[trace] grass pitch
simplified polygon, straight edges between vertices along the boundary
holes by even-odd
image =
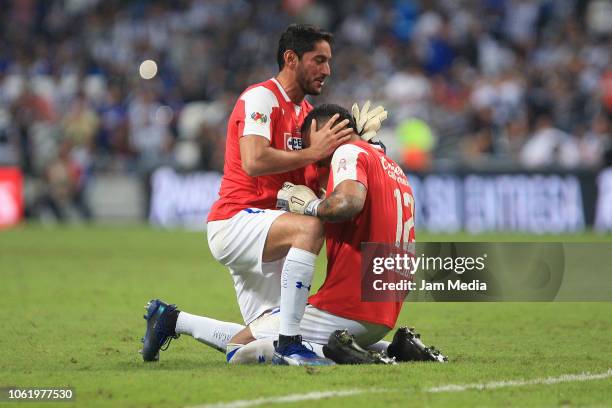
[[[287,403],[294,406],[470,406],[609,406],[612,402],[612,377],[552,384],[536,384],[492,389],[431,393],[429,388],[447,385],[542,379],[566,374],[601,373],[612,368],[612,303],[407,303],[398,322],[416,326],[426,343],[438,345],[452,360],[447,365],[420,363],[395,366],[338,366],[320,369],[262,366],[227,366],[223,355],[188,337],[175,340],[158,363],[144,364],[137,352],[144,329],[143,305],[154,296],[178,304],[181,309],[215,318],[240,322],[231,279],[225,269],[214,261],[201,234],[153,230],[142,227],[121,228],[91,227],[46,228],[30,226],[0,233],[0,306],[3,332],[0,338],[0,387],[75,387],[76,399],[73,403],[44,403],[40,406],[127,407],[180,407],[317,392],[356,390],[366,393]],[[517,235],[473,237],[461,236],[420,236],[419,240],[486,240],[490,239],[522,241],[534,238]],[[609,236],[584,235],[564,237],[540,237],[539,240],[612,241]],[[322,281],[324,259],[319,258],[318,281]]]

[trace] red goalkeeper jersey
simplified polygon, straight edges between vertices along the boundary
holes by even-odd
[[[415,241],[414,222],[414,199],[407,178],[399,166],[384,154],[383,150],[374,145],[360,141],[343,144],[333,155],[327,191],[328,196],[338,184],[346,180],[355,180],[363,184],[368,190],[364,206],[361,212],[351,220],[340,223],[327,223],[325,227],[328,264],[325,282],[315,295],[310,297],[309,302],[316,307],[342,317],[385,325],[393,329],[402,306],[402,301],[384,302],[361,302],[361,264],[362,260],[361,247],[362,242],[372,242],[390,244],[406,244]]]

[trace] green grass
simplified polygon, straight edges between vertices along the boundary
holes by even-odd
[[[425,341],[440,347],[453,360],[449,365],[407,364],[396,366],[333,367],[316,370],[288,367],[226,365],[222,354],[186,337],[174,342],[158,363],[144,364],[137,352],[144,329],[143,304],[155,296],[177,303],[184,310],[225,320],[240,321],[231,280],[226,270],[212,259],[203,234],[161,231],[144,228],[81,227],[51,228],[30,226],[0,233],[0,308],[3,333],[0,337],[0,386],[45,387],[75,387],[77,398],[73,404],[55,403],[51,406],[126,407],[157,406],[174,407],[320,391],[372,388],[392,389],[385,392],[294,403],[290,406],[463,406],[607,406],[612,402],[612,379],[436,394],[425,391],[439,385],[550,377],[581,372],[602,373],[612,367],[612,303],[406,303],[399,322],[417,326]],[[593,235],[529,237],[513,234],[481,237],[500,240],[611,241],[610,236]],[[419,240],[481,240],[467,235],[428,236],[421,234]],[[324,259],[320,259],[318,277],[321,281]]]

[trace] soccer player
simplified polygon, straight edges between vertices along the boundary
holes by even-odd
[[[315,260],[323,244],[323,223],[317,218],[275,210],[276,194],[285,181],[317,187],[313,163],[325,158],[350,137],[351,129],[346,128],[348,120],[337,122],[334,116],[319,127],[312,121],[309,148],[302,149],[301,124],[313,107],[303,98],[307,95],[319,95],[330,71],[332,35],[311,25],[290,25],[280,38],[277,53],[277,60],[280,72],[276,77],[247,88],[238,99],[228,121],[224,172],[218,201],[214,204],[208,217],[207,234],[211,252],[216,259],[229,269],[233,279],[242,316],[246,325],[276,306],[281,306],[277,351],[280,364],[327,364],[301,344],[300,321],[304,312],[314,271]],[[232,337],[237,328],[177,311],[174,306],[155,300],[147,306],[147,325],[142,352],[145,361],[157,360],[159,351],[164,344],[182,332],[198,338],[199,333],[222,331],[222,338]]]
[[[401,350],[414,334],[403,329],[391,349],[387,350],[390,343],[379,341],[394,327],[402,305],[403,298],[388,302],[361,302],[361,244],[366,241],[400,246],[414,242],[414,199],[407,178],[399,166],[387,156],[382,145],[366,141],[348,111],[337,105],[322,105],[311,111],[304,121],[303,128],[306,146],[312,131],[311,122],[323,123],[330,118],[349,120],[352,133],[349,142],[340,146],[329,158],[318,164],[330,167],[326,198],[320,199],[305,186],[286,184],[278,195],[280,202],[285,202],[292,212],[308,215],[324,221],[328,262],[326,279],[321,288],[310,299],[301,323],[302,334],[318,354],[322,355],[322,347],[338,329],[347,329],[359,345],[387,351],[399,360],[415,359],[404,355]],[[273,311],[257,319],[235,336],[228,346],[228,362],[251,362],[269,358],[272,347],[270,342],[279,328],[278,312]]]
[[[324,105],[313,110],[307,117],[303,126],[306,143],[312,130],[309,126],[315,122],[322,123],[329,117],[349,120],[352,131],[350,142],[337,149],[331,158],[327,158],[323,164],[332,166],[327,187],[327,197],[322,200],[304,186],[284,185],[278,194],[279,201],[288,203],[291,211],[316,217],[327,221],[326,230],[328,257],[328,269],[326,282],[310,300],[301,323],[301,330],[305,341],[320,356],[324,356],[323,349],[330,338],[335,339],[335,347],[327,346],[337,362],[386,362],[380,355],[359,351],[359,345],[386,352],[399,361],[427,360],[444,361],[445,357],[432,349],[425,347],[411,330],[402,328],[397,331],[392,342],[380,341],[395,325],[402,303],[400,298],[393,302],[361,303],[361,259],[360,246],[362,242],[378,242],[392,244],[414,242],[413,199],[407,179],[397,164],[387,157],[379,145],[366,142],[379,127],[383,112],[370,116],[375,126],[360,121],[357,109],[357,124],[347,111],[336,105]],[[275,308],[252,322],[248,327],[201,317],[215,323],[208,332],[200,332],[198,339],[220,350],[227,346],[227,360],[231,363],[251,363],[264,362],[275,358],[273,342],[279,330],[279,309]],[[349,344],[353,340],[335,331],[346,328],[355,338],[357,344]],[[224,331],[229,325],[238,332],[230,341]]]

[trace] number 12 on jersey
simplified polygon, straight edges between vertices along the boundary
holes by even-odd
[[[409,243],[410,243],[410,232],[414,227],[414,202],[410,194],[407,192],[402,193],[398,187],[394,191],[394,196],[396,199],[397,221],[395,242],[397,247],[402,247]],[[409,212],[409,218],[403,223],[404,206]]]

